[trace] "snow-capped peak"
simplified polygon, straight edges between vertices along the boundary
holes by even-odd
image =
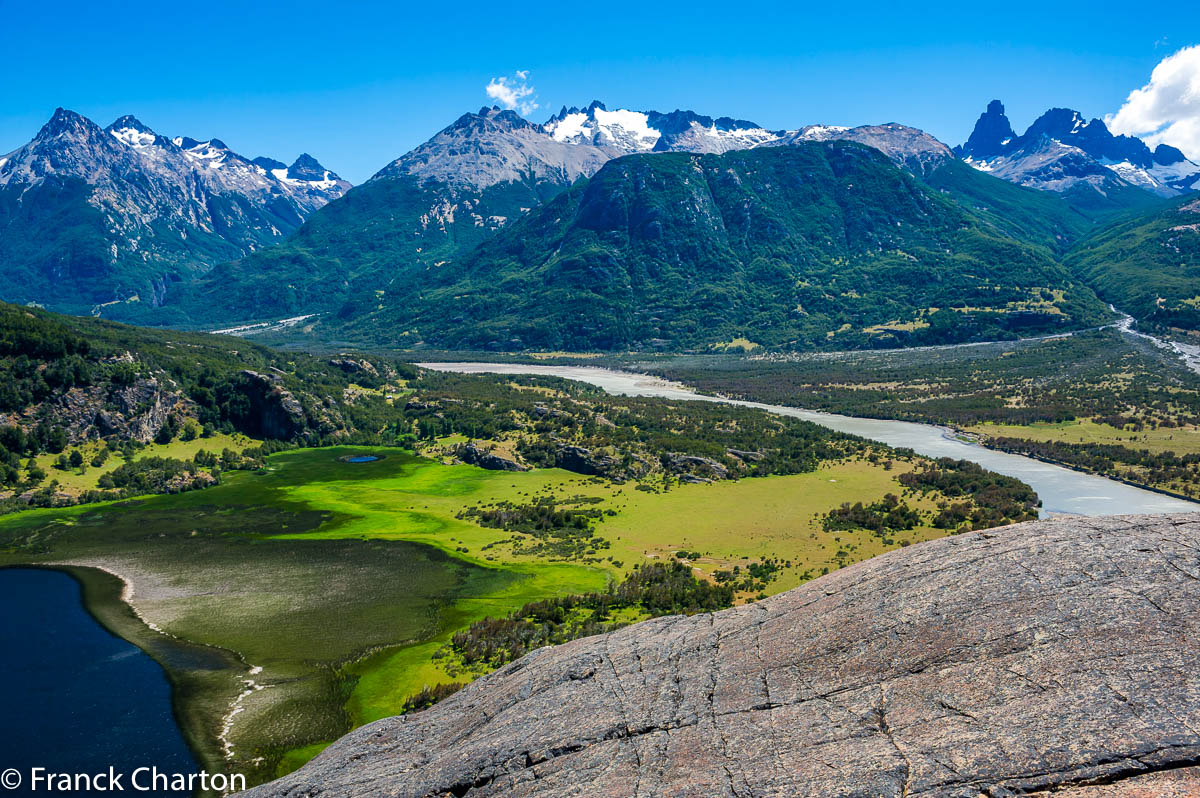
[[[642,151],[652,150],[661,136],[660,132],[650,127],[647,114],[641,112],[626,110],[608,111],[598,107],[592,111],[599,132],[606,141],[603,143],[610,143]]]
[[[575,109],[565,110],[545,124],[543,128],[556,141],[567,143],[587,143],[597,146],[614,148],[627,152],[645,152],[653,150],[662,134],[650,125],[648,113],[622,109],[609,111],[597,100],[584,110]]]
[[[109,131],[117,140],[128,146],[138,149],[153,145],[158,138],[152,133],[143,131],[133,127],[123,127],[118,129],[114,129]]]
[[[587,144],[622,153],[635,153],[656,151],[721,152],[736,149],[748,149],[778,138],[779,132],[766,130],[751,122],[724,117],[714,119],[688,111],[677,110],[669,113],[633,111],[628,109],[608,110],[600,101],[595,101],[585,108],[564,108],[541,127],[553,140],[564,143]]]
[[[153,145],[158,139],[155,133],[148,127],[134,116],[126,114],[109,125],[106,131],[123,144],[132,148],[139,149]]]

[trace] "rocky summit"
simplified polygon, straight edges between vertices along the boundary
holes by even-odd
[[[424,712],[382,720],[351,733],[298,772],[249,792],[254,796],[705,796],[1005,796],[1053,791],[1075,796],[1194,795],[1200,788],[1200,629],[1200,514],[1053,519],[957,536],[910,547],[832,573],[774,598],[714,614],[668,617],[532,653]]]
[[[1200,166],[1187,159],[1178,148],[1160,144],[1154,151],[1139,138],[1112,134],[1104,122],[1097,118],[1087,120],[1077,111],[1065,108],[1052,108],[1040,116],[1019,136],[1014,132],[1000,100],[992,100],[978,120],[968,141],[956,149],[956,154],[977,168],[1012,182],[1045,190],[1064,193],[1091,188],[1103,195],[1133,187],[1163,197],[1173,197],[1200,189]]]
[[[108,306],[131,305],[138,311],[160,307],[177,282],[205,272],[216,264],[268,246],[294,231],[312,212],[345,193],[350,185],[306,154],[289,167],[268,157],[250,160],[229,149],[221,140],[161,136],[131,115],[122,116],[105,129],[78,113],[59,108],[29,144],[0,157],[0,279],[5,287],[4,300],[34,303],[74,313],[99,313]]]

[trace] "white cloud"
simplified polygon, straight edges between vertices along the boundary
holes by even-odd
[[[510,110],[517,109],[524,116],[539,108],[534,88],[528,84],[529,70],[517,70],[513,77],[499,77],[491,79],[485,88],[486,94],[505,108]]]
[[[1182,49],[1162,60],[1153,70],[1148,84],[1131,92],[1117,113],[1108,115],[1105,121],[1113,132],[1142,136],[1151,147],[1164,143],[1177,147],[1193,160],[1200,159],[1200,44]]]

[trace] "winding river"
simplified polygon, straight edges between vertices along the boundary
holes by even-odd
[[[958,437],[949,428],[912,422],[853,417],[783,406],[699,394],[685,385],[647,375],[585,366],[563,366],[499,363],[418,363],[421,367],[442,371],[470,373],[528,374],[560,377],[595,385],[614,395],[645,396],[682,400],[701,400],[755,408],[779,415],[803,419],[831,429],[867,438],[898,448],[909,448],[925,456],[970,460],[992,471],[1020,479],[1034,488],[1042,500],[1042,515],[1073,514],[1089,516],[1142,513],[1147,514],[1200,511],[1200,504],[1142,489],[1103,477],[1084,473],[1024,456],[995,451]]]

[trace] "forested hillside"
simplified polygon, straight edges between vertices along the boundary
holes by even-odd
[[[375,309],[327,324],[349,338],[405,346],[427,343],[450,348],[551,349],[702,348],[729,346],[826,347],[848,348],[955,342],[1048,333],[1095,324],[1109,317],[1102,303],[1055,262],[1052,247],[1085,224],[1063,204],[1048,221],[999,219],[996,209],[976,211],[921,182],[874,149],[853,143],[829,142],[710,155],[670,154],[638,155],[618,159],[470,253],[387,289]],[[993,186],[992,206],[1014,204]],[[970,179],[951,175],[947,185]]]
[[[1162,208],[1105,227],[1079,243],[1067,256],[1066,262],[1071,269],[1090,284],[1101,297],[1153,327],[1200,330],[1200,199],[1184,198]]]

